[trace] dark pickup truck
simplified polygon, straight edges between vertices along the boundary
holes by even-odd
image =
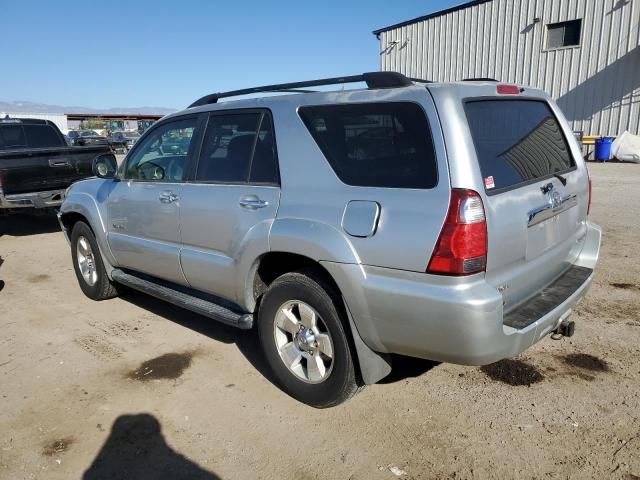
[[[48,120],[4,118],[0,120],[0,213],[18,209],[57,207],[62,203],[66,189],[75,181],[92,176],[92,163],[96,156],[113,153],[108,145],[77,147],[68,146],[62,134],[55,124]]]

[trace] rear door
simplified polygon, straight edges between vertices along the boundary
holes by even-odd
[[[464,107],[484,184],[488,233],[487,280],[502,291],[507,311],[537,292],[565,271],[577,259],[586,231],[588,181],[585,167],[578,164],[572,153],[566,131],[562,127],[558,115],[547,102],[541,99],[509,99],[486,98],[466,101]]]
[[[265,110],[239,110],[231,113],[227,111],[214,113],[210,115],[198,162],[193,175],[193,180],[184,185],[181,203],[181,235],[182,241],[181,264],[188,283],[195,288],[236,302],[236,286],[243,271],[242,264],[243,255],[248,252],[247,258],[253,259],[269,250],[268,233],[279,206],[280,191],[273,126],[270,114]]]

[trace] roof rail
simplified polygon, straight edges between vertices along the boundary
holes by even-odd
[[[476,78],[468,78],[461,80],[465,82],[476,81],[481,81],[498,82],[499,80],[493,78],[485,77],[480,77]]]
[[[215,103],[222,98],[265,92],[300,92],[300,88],[360,82],[365,82],[369,89],[402,87],[412,85],[414,79],[410,79],[397,72],[384,71],[382,72],[369,72],[358,75],[320,79],[289,83],[255,87],[231,91],[215,93],[202,97],[191,104],[189,108]],[[425,82],[425,80],[416,80],[415,81]],[[302,90],[302,92],[310,92],[307,90]]]

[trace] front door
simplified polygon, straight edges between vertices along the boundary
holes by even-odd
[[[146,135],[127,158],[121,181],[116,184],[108,199],[108,242],[119,266],[180,284],[186,283],[180,267],[180,247],[179,212],[185,175],[189,158],[193,149],[192,142],[198,119],[194,116],[160,124]]]
[[[242,260],[255,258],[268,250],[268,233],[278,207],[280,192],[272,122],[268,112],[260,110],[245,110],[232,113],[224,112],[211,114],[208,121],[194,180],[184,184],[181,199],[181,234],[183,245],[181,260],[184,275],[191,286],[199,290],[212,293],[234,302],[241,301],[239,290],[248,267]]]

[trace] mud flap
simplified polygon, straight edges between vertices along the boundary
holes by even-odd
[[[342,302],[345,306],[354,343],[360,372],[363,382],[368,385],[376,383],[387,376],[391,371],[391,360],[388,354],[379,353],[372,350],[367,346],[360,336],[344,297]]]

